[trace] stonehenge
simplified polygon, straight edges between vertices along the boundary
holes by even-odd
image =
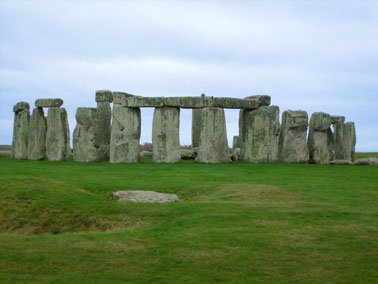
[[[96,107],[78,107],[75,116],[77,123],[73,133],[73,160],[79,162],[91,162],[108,161],[112,163],[137,163],[142,158],[151,157],[153,163],[176,163],[184,159],[195,159],[201,163],[225,163],[238,160],[255,163],[307,163],[322,164],[335,163],[340,160],[353,162],[356,140],[355,126],[353,122],[345,122],[345,117],[332,115],[322,112],[313,112],[309,122],[307,112],[299,110],[289,110],[282,112],[281,125],[279,120],[280,110],[278,106],[271,105],[271,97],[267,95],[248,96],[243,99],[224,97],[211,97],[203,94],[197,97],[142,97],[123,92],[113,92],[109,90],[98,90],[95,94]],[[61,161],[67,161],[71,154],[69,125],[66,111],[62,106],[64,100],[58,98],[36,99],[31,118],[29,103],[19,102],[14,107],[14,125],[12,158],[19,159]],[[154,107],[152,129],[152,152],[140,151],[141,123],[141,107]],[[191,148],[180,148],[180,108],[192,109]],[[232,149],[228,145],[225,113],[224,108],[239,109],[239,134],[233,137]],[[49,108],[45,118],[43,108]]]

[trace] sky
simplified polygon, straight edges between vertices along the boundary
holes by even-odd
[[[272,104],[280,107],[281,113],[286,110],[306,110],[310,117],[313,112],[321,111],[335,115],[344,115],[347,121],[355,121],[357,136],[356,151],[378,151],[378,1],[339,1],[335,0],[323,1],[141,1],[44,1],[0,0],[0,144],[11,144],[13,128],[13,105],[20,101],[29,102],[32,109],[37,98],[62,98],[68,114],[71,134],[76,126],[75,115],[76,107],[96,107],[95,91],[101,89],[126,92],[141,96],[198,96],[203,93],[209,96],[242,98],[253,95],[266,94],[272,96]],[[181,110],[180,125],[180,141],[182,145],[191,145],[191,110]],[[143,108],[142,113],[142,126],[141,143],[151,142],[153,108]],[[238,134],[238,110],[225,110],[228,140],[231,147],[233,136]]]

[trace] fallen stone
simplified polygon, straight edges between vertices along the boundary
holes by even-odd
[[[336,116],[332,115],[331,118],[331,124],[342,123],[346,122],[345,121],[345,117],[343,116]]]
[[[195,151],[193,150],[185,149],[181,149],[181,159],[184,160],[190,160],[195,159],[197,155]]]
[[[365,158],[359,159],[354,161],[354,165],[378,165],[378,158],[374,157],[367,157],[369,158]]]
[[[47,118],[46,149],[47,156],[49,161],[66,161],[69,157],[71,153],[70,146],[70,141],[69,128],[67,114],[66,110],[64,108],[54,107],[49,107]]]
[[[230,159],[233,161],[239,161],[240,159],[240,148],[234,148],[230,150]]]
[[[141,151],[140,153],[140,157],[143,158],[152,158],[152,151]]]
[[[251,96],[245,97],[245,99],[249,99],[256,100],[258,101],[260,106],[269,106],[271,103],[271,96],[267,95],[253,95],[255,96]]]
[[[181,154],[179,137],[180,115],[180,109],[171,107],[157,107],[154,112],[153,121],[152,138],[152,142],[153,154],[152,159],[154,163],[175,163],[181,161]]]
[[[240,148],[239,143],[239,136],[234,136],[233,139],[233,146],[232,147],[233,149]]]
[[[30,121],[28,135],[28,160],[44,160],[46,156],[46,144],[47,124],[43,109],[41,108],[34,108]]]
[[[354,159],[355,148],[356,140],[356,136],[355,127],[353,122],[349,122],[345,124],[343,123],[337,123],[333,125],[334,129],[334,146],[336,159],[347,160],[353,161]]]
[[[63,105],[63,100],[59,98],[55,98],[53,99],[37,99],[35,102],[35,106],[38,107],[59,107]]]
[[[177,195],[173,194],[157,193],[159,192],[149,191],[145,191],[137,190],[133,191],[129,190],[131,191],[118,191],[113,193],[113,196],[119,200],[120,201],[129,201],[139,203],[161,203],[178,202],[180,201]]]
[[[306,141],[307,130],[308,124],[308,117],[307,112],[303,111],[295,111],[289,110],[282,113],[282,122],[279,143],[279,158],[280,162],[287,163],[308,163],[309,157],[309,153]]]
[[[113,109],[113,116],[111,133],[110,152],[110,163],[135,163],[139,162],[139,149],[141,129],[141,116],[139,108],[124,107],[119,104],[114,104]]]
[[[331,124],[331,117],[329,114],[321,112],[316,112],[312,114],[310,121],[308,138],[307,142],[309,153],[309,159],[311,163],[320,164],[327,164],[331,159],[329,147],[329,132]]]
[[[25,110],[29,111],[30,110],[30,106],[29,103],[25,102],[18,102],[13,108],[13,112],[17,113],[17,112]]]
[[[106,102],[111,103],[113,100],[113,95],[111,91],[109,90],[97,90],[96,92],[96,96],[95,98],[96,102]]]
[[[12,157],[16,159],[28,159],[28,138],[30,118],[30,114],[29,110],[30,108],[28,103],[24,102],[20,102],[15,105],[13,109],[15,113],[14,118],[13,140],[12,141]]]
[[[334,165],[352,165],[353,163],[352,161],[348,160],[342,160],[336,159],[331,161],[330,160],[329,164]]]

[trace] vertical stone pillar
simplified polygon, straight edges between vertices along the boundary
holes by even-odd
[[[98,128],[97,133],[98,133],[98,137],[100,160],[109,160],[110,150],[111,128],[111,108],[110,104],[113,100],[113,95],[111,91],[105,90],[96,90],[96,96],[98,120],[97,119],[98,124]]]
[[[153,121],[152,140],[152,145],[153,151],[152,158],[153,162],[158,163],[173,163],[181,161],[181,154],[179,136],[180,114],[180,109],[172,107],[156,107],[154,113]]]
[[[113,110],[113,116],[111,132],[110,153],[110,163],[134,163],[139,162],[139,148],[141,129],[141,119],[140,108],[124,107],[120,104],[114,103]]]
[[[79,107],[76,112],[75,116],[77,123],[73,135],[73,152],[74,160],[80,162],[93,162],[102,160],[102,154],[100,146],[98,131],[99,131],[98,127],[99,123],[98,121],[99,117],[97,108],[89,108]]]
[[[280,130],[281,126],[279,120],[279,113],[280,111],[278,106],[270,106],[266,108],[268,108],[269,116],[269,145],[268,158],[268,162],[278,162],[278,154],[279,140]]]
[[[199,147],[200,135],[201,130],[202,126],[202,108],[197,108],[199,109],[192,109],[192,148],[194,149],[198,147]]]
[[[226,127],[224,109],[216,107],[206,107],[202,109],[202,114],[201,118],[202,122],[202,126],[200,132],[200,137],[198,153],[197,157],[197,161],[204,163],[215,163],[228,162],[230,159],[229,155],[228,146]]]
[[[14,125],[12,145],[12,157],[16,159],[28,159],[28,136],[30,117],[30,105],[26,102],[19,102],[12,108],[15,114],[14,119]]]
[[[307,112],[303,111],[295,111],[289,110],[282,113],[282,122],[279,143],[279,158],[280,162],[289,163],[308,163],[309,155],[306,139],[308,123],[308,116]]]
[[[55,107],[50,107],[48,111],[47,122],[46,145],[46,150],[47,156],[49,161],[63,161],[67,160],[70,156],[70,142],[69,127],[67,115],[65,108]]]
[[[235,149],[240,148],[239,140],[239,136],[234,136],[233,139],[233,144],[232,148]]]
[[[330,156],[329,133],[331,122],[331,117],[329,114],[321,112],[314,112],[311,117],[309,127],[309,131],[307,143],[309,152],[309,162],[317,164],[327,164],[332,157]]]
[[[43,109],[44,108],[38,107],[33,110],[30,122],[28,134],[28,160],[44,160],[46,156],[46,140],[47,124]]]
[[[356,137],[355,126],[353,122],[349,122],[345,124],[343,123],[336,123],[333,125],[334,129],[334,141],[335,153],[336,159],[347,160],[354,161],[355,146],[356,142]]]

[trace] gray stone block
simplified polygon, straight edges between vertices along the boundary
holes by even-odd
[[[271,96],[267,95],[253,95],[255,96],[251,96],[245,97],[245,99],[249,99],[256,100],[258,101],[260,106],[269,106],[271,103]]]
[[[97,131],[99,144],[100,156],[100,160],[109,160],[110,151],[111,129],[111,107],[109,102],[98,102],[97,105],[97,123],[98,129]]]
[[[193,109],[192,112],[192,131],[191,135],[192,139],[192,148],[195,148],[199,146],[200,136],[202,125],[202,109],[200,108],[198,109]]]
[[[309,153],[309,162],[317,164],[326,164],[332,159],[331,152],[329,148],[331,141],[328,140],[332,139],[329,132],[331,123],[331,117],[329,114],[321,112],[314,112],[311,117],[309,127],[309,132],[307,142]]]
[[[334,129],[334,143],[335,153],[336,159],[343,160],[347,160],[354,161],[355,146],[356,142],[356,137],[355,126],[353,122],[349,122],[345,124],[343,123],[337,123],[333,125]]]
[[[41,108],[34,108],[30,121],[28,135],[28,160],[44,160],[46,156],[46,144],[47,124],[43,109]]]
[[[214,106],[217,107],[223,108],[240,109],[252,109],[250,110],[257,109],[260,105],[260,104],[259,100],[255,99],[246,99],[230,98],[222,97],[220,98],[214,98]]]
[[[113,95],[111,91],[109,90],[97,90],[96,93],[96,99],[95,97],[96,102],[107,102],[111,103],[113,100]]]
[[[46,146],[46,150],[47,156],[49,161],[66,161],[69,157],[71,153],[70,148],[70,141],[69,128],[66,110],[64,108],[54,107],[50,107],[48,111],[47,120]]]
[[[14,124],[12,144],[12,152],[11,156],[16,159],[28,159],[28,136],[30,119],[29,104],[24,102],[20,102],[15,105],[13,109],[15,113],[14,118]]]
[[[134,95],[128,93],[122,92],[114,92],[112,93],[113,95],[113,103],[116,104],[125,104],[126,101],[128,97],[134,97]]]
[[[345,116],[338,116],[332,115],[331,118],[331,124],[342,123],[346,122],[345,121]]]
[[[14,104],[13,111],[13,112],[17,112],[25,110],[29,111],[30,109],[29,103],[25,102],[18,102],[15,106]]]
[[[63,105],[63,100],[59,98],[53,98],[51,99],[37,99],[35,102],[35,106],[38,107],[59,107]]]
[[[239,136],[234,136],[233,139],[233,146],[232,147],[233,149],[240,148],[239,143]]]

